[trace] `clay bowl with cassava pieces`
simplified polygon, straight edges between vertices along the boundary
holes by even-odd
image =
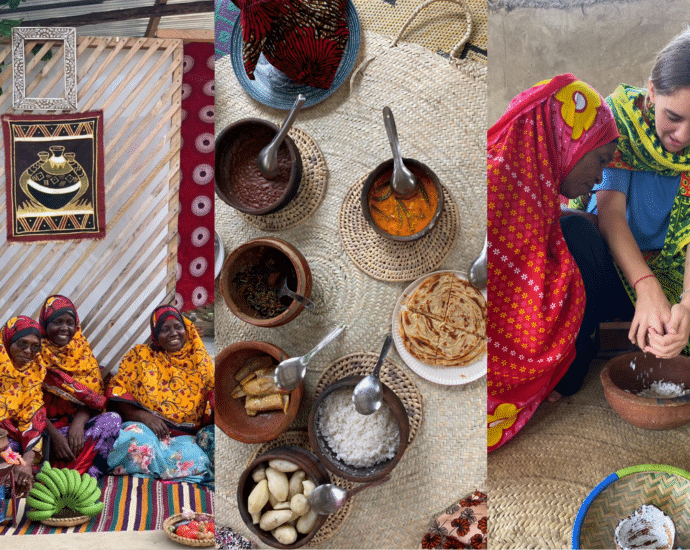
[[[365,180],[361,194],[361,204],[364,217],[373,230],[378,234],[390,240],[405,242],[417,240],[428,234],[437,224],[443,210],[444,202],[443,188],[436,174],[426,165],[414,159],[404,158],[402,163],[417,177],[417,190],[408,198],[399,197],[392,190],[389,184],[393,169],[393,159],[389,159],[375,168]]]
[[[237,502],[240,515],[247,526],[262,542],[276,548],[287,549],[298,548],[308,543],[327,520],[328,516],[324,515],[318,515],[313,529],[307,534],[298,534],[297,540],[291,544],[283,544],[277,541],[270,532],[262,530],[258,525],[253,523],[251,515],[248,510],[248,499],[249,495],[256,484],[251,475],[255,468],[260,465],[268,466],[269,460],[278,459],[290,461],[306,473],[307,479],[311,479],[316,486],[331,482],[328,472],[312,453],[299,447],[290,445],[283,445],[269,450],[260,455],[250,463],[240,476],[237,491]]]
[[[266,179],[259,170],[257,160],[260,151],[269,144],[280,129],[274,124],[263,119],[249,118],[234,122],[221,131],[215,141],[215,188],[218,195],[226,204],[246,214],[261,215],[275,212],[286,206],[297,192],[302,176],[302,161],[298,148],[290,137],[286,136],[278,151],[279,175],[272,179]]]
[[[382,406],[388,406],[391,410],[399,431],[399,442],[396,454],[391,458],[371,466],[359,467],[351,465],[340,459],[327,442],[322,432],[319,421],[320,409],[327,398],[334,392],[345,389],[351,392],[364,377],[360,375],[350,375],[332,383],[317,396],[312,406],[308,421],[308,434],[311,448],[314,453],[330,472],[350,481],[362,483],[380,479],[391,473],[402,457],[407,447],[409,436],[409,418],[402,402],[393,390],[382,382],[384,402]],[[352,414],[358,414],[355,410]]]
[[[250,417],[245,410],[245,399],[232,397],[233,389],[240,384],[235,378],[235,374],[252,358],[264,356],[272,357],[275,365],[289,357],[281,348],[267,342],[257,341],[242,341],[231,344],[219,352],[215,359],[216,398],[215,403],[215,424],[231,438],[249,444],[260,443],[273,440],[287,430],[297,415],[303,396],[303,383],[291,392],[287,413],[280,410],[262,412]]]
[[[690,394],[673,397],[647,397],[636,394],[649,389],[654,382],[664,382],[673,384],[679,389],[683,388],[690,389],[690,358],[681,355],[670,359],[660,359],[651,354],[639,351],[625,354],[613,358],[603,368],[600,375],[606,399],[612,408],[624,419],[634,425],[645,429],[661,430],[677,428],[690,423]]]
[[[279,299],[277,294],[286,276],[289,289],[307,298],[311,298],[312,284],[312,275],[307,261],[300,251],[286,241],[272,237],[261,237],[247,242],[239,246],[226,257],[221,271],[219,285],[225,302],[232,313],[244,322],[261,327],[275,327],[283,325],[293,320],[303,311],[304,306],[286,295]]]

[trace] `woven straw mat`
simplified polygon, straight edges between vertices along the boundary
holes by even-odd
[[[426,236],[411,242],[397,242],[379,235],[366,220],[362,214],[361,195],[366,175],[351,187],[344,200],[339,213],[338,224],[344,248],[353,263],[370,276],[383,281],[411,281],[439,267],[453,248],[458,232],[458,210],[448,192],[444,190],[444,201],[443,210],[435,226]]]
[[[240,213],[243,219],[248,223],[259,229],[266,231],[281,231],[299,225],[317,209],[325,194],[327,185],[328,171],[324,157],[313,138],[300,129],[293,127],[288,133],[298,147],[302,161],[302,175],[296,195],[285,207],[274,213],[258,216]]]
[[[378,353],[386,334],[390,332],[394,305],[408,283],[379,281],[366,274],[350,261],[342,246],[338,228],[338,213],[350,186],[391,155],[382,116],[382,107],[389,104],[395,117],[403,154],[430,166],[445,185],[459,211],[458,235],[453,248],[439,269],[466,270],[482,249],[486,230],[486,65],[468,61],[453,64],[421,46],[402,41],[390,48],[391,38],[363,30],[359,56],[353,78],[324,101],[301,111],[295,126],[313,138],[322,152],[329,170],[327,192],[316,210],[298,226],[270,233],[293,244],[306,258],[312,271],[314,312],[305,312],[283,327],[261,329],[235,319],[221,298],[215,302],[216,350],[240,340],[261,340],[273,343],[292,356],[304,355],[340,321],[348,325],[345,331],[309,362],[305,384],[305,397],[293,427],[305,427],[319,374],[338,358],[354,353]],[[486,481],[486,378],[461,386],[441,386],[427,381],[410,372],[424,401],[424,421],[413,443],[392,473],[392,479],[378,490],[358,494],[351,513],[337,532],[323,544],[322,548],[416,548],[431,521],[448,506]],[[231,527],[250,539],[251,535],[238,514],[235,498],[236,482],[255,446],[236,442],[217,429],[215,514],[219,525]],[[216,131],[241,117],[259,117],[281,124],[286,112],[266,107],[251,99],[236,81],[229,56],[216,62]],[[227,254],[244,242],[267,234],[245,221],[234,209],[216,200],[216,230],[224,243]],[[405,366],[394,348],[389,358]]]
[[[589,493],[610,474],[623,468],[643,464],[666,464],[686,470],[690,469],[690,430],[687,426],[673,430],[655,431],[635,427],[618,416],[605,399],[599,376],[605,361],[599,358],[592,365],[582,390],[573,396],[563,398],[557,403],[543,403],[517,436],[504,446],[489,454],[488,462],[489,496],[489,538],[491,548],[569,548],[575,519],[582,503]]]
[[[329,515],[325,523],[319,530],[307,545],[307,547],[321,547],[323,542],[333,536],[336,531],[340,528],[352,509],[354,502],[357,497],[355,495],[333,514]],[[284,445],[290,445],[302,448],[311,451],[309,444],[308,433],[306,430],[289,430],[274,440],[258,445],[247,461],[246,467],[261,454],[271,449]],[[334,485],[346,490],[354,488],[358,485],[329,472],[330,482]]]
[[[449,54],[467,28],[464,15],[465,9],[461,6],[442,1],[427,6],[416,16],[412,25],[406,30],[405,39],[418,44],[432,51],[445,55]],[[407,20],[420,5],[424,4],[424,0],[403,0],[389,1],[353,0],[362,28],[394,38]],[[467,42],[460,54],[461,58],[487,63],[487,0],[464,0],[464,3],[471,13],[472,25],[471,33]]]

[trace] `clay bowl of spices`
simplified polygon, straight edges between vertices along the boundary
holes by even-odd
[[[220,289],[227,306],[236,317],[250,324],[262,327],[275,327],[283,325],[291,321],[301,313],[304,308],[302,304],[286,296],[280,297],[280,289],[285,278],[289,289],[309,299],[312,289],[312,275],[308,264],[301,252],[288,242],[274,237],[261,237],[244,243],[231,252],[225,260],[220,275]]]
[[[231,124],[221,131],[215,141],[215,188],[218,195],[226,204],[244,213],[255,215],[261,215],[275,212],[286,206],[296,193],[302,176],[302,161],[298,148],[290,137],[286,136],[278,151],[278,159],[279,173],[274,179],[269,179],[263,176],[258,167],[257,159],[261,150],[270,143],[279,130],[275,124],[261,119],[250,118],[240,120]]]
[[[364,217],[375,232],[391,240],[407,242],[416,240],[428,234],[438,222],[443,209],[443,189],[437,176],[428,166],[414,159],[403,158],[404,165],[417,177],[417,189],[408,196],[397,195],[392,189],[390,183],[393,171],[393,158],[385,161],[372,171],[365,181],[361,195],[361,203]]]

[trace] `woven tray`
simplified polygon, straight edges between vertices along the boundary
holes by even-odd
[[[71,510],[64,512],[65,508],[58,513],[59,517],[52,517],[41,521],[42,524],[53,527],[70,527],[80,525],[88,522],[91,518],[91,516],[79,515],[75,515],[78,513]]]
[[[247,462],[247,466],[261,454],[274,448],[284,445],[292,445],[311,451],[307,431],[292,430],[284,433],[274,440],[261,444],[252,454]],[[350,513],[354,501],[354,497],[348,500],[345,504],[334,513],[329,515],[326,521],[306,547],[313,547],[333,536],[342,525],[345,520]],[[355,484],[334,474],[329,471],[329,475],[332,484],[347,490],[355,487]]]
[[[408,441],[409,448],[420,429],[423,417],[422,396],[413,380],[402,367],[390,359],[386,358],[380,372],[380,380],[394,391],[402,402],[408,414],[410,431]],[[356,353],[342,357],[327,367],[319,377],[315,390],[315,396],[319,395],[327,386],[336,381],[350,375],[367,375],[372,372],[378,358],[378,354],[366,353]]]
[[[170,528],[173,524],[185,518],[181,512],[170,516],[164,520],[162,528],[170,539],[183,545],[195,547],[210,547],[215,546],[215,538],[208,540],[191,539],[179,536],[172,532]],[[208,517],[214,517],[208,514],[207,513]]]
[[[293,127],[288,134],[294,141],[299,150],[302,160],[303,171],[297,194],[285,207],[274,213],[258,216],[237,212],[245,221],[256,228],[266,231],[281,231],[298,225],[311,216],[321,203],[326,191],[328,176],[328,169],[323,155],[313,138],[303,131]]]
[[[344,249],[354,264],[367,274],[376,279],[384,281],[410,281],[438,268],[450,253],[456,240],[459,230],[459,213],[456,205],[447,189],[443,187],[444,207],[436,226],[426,236],[411,242],[392,241],[376,233],[365,219],[361,208],[361,192],[367,176],[366,175],[349,189],[340,209],[338,220],[341,239]]]
[[[690,472],[664,465],[641,465],[617,471],[609,476],[596,487],[583,503],[576,519],[573,531],[572,548],[615,548],[614,537],[615,529],[619,522],[644,504],[652,504],[659,508],[674,521],[676,529],[674,548],[689,548],[690,541]]]

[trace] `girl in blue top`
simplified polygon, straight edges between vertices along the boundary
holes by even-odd
[[[620,135],[617,152],[610,167],[604,170],[602,181],[594,190],[596,196],[587,211],[598,214],[599,235],[583,217],[573,216],[562,218],[565,237],[585,280],[588,307],[578,339],[589,340],[601,321],[619,318],[632,320],[629,336],[631,342],[661,358],[675,357],[682,352],[690,355],[690,271],[685,248],[690,241],[690,27],[672,40],[658,55],[646,90],[622,84],[606,100],[612,110]],[[593,355],[589,353],[574,362],[550,400],[574,393],[581,385]]]

